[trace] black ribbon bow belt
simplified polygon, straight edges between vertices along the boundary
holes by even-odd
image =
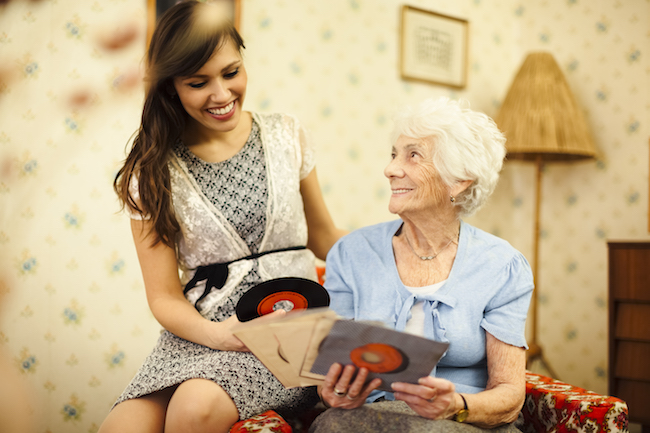
[[[305,245],[261,252],[227,262],[223,263],[216,263],[198,267],[192,279],[185,285],[184,294],[196,286],[199,281],[206,280],[205,290],[194,304],[198,311],[197,305],[201,301],[209,294],[212,288],[219,290],[224,286],[228,276],[228,266],[233,263],[244,260],[249,260],[256,259],[267,254],[290,251],[301,250],[306,249]]]

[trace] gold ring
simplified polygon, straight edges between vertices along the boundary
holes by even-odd
[[[346,392],[339,391],[335,387],[333,391],[336,396],[341,397],[346,395]]]

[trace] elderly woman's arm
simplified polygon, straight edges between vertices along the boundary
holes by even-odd
[[[488,383],[485,391],[477,394],[463,394],[466,398],[470,414],[467,421],[478,426],[490,428],[507,423],[514,422],[522,408],[525,398],[525,348],[516,347],[503,342],[486,332],[488,371]]]
[[[525,397],[525,349],[504,343],[486,332],[488,368],[488,383],[485,391],[475,394],[463,394],[466,400],[469,411],[469,415],[466,421],[480,427],[491,428],[515,421],[523,405]],[[424,417],[432,419],[447,419],[452,417],[465,406],[460,395],[454,391],[454,387],[452,383],[444,379],[428,377],[420,380],[419,385],[402,383],[393,384],[396,399],[405,401],[415,412]]]

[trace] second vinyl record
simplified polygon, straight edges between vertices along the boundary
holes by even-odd
[[[236,307],[236,315],[241,322],[245,322],[272,312],[278,309],[283,309],[287,311],[329,306],[329,295],[322,285],[310,280],[294,277],[285,277],[271,280],[258,284],[245,293],[240,299]]]

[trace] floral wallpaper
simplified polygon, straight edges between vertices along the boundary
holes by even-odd
[[[242,33],[246,43],[245,60],[249,76],[246,109],[265,112],[284,111],[297,115],[310,130],[318,149],[318,173],[326,201],[338,225],[351,229],[394,218],[387,210],[388,185],[381,172],[389,158],[391,115],[400,105],[439,95],[468,99],[473,107],[495,117],[512,79],[528,51],[543,50],[553,53],[585,114],[599,150],[599,159],[588,162],[544,166],[539,284],[540,306],[540,340],[547,359],[562,380],[602,393],[607,393],[607,241],[611,239],[648,239],[648,149],[650,100],[650,0],[410,0],[410,5],[465,19],[470,23],[468,86],[463,90],[405,81],[399,77],[399,0],[242,0]],[[0,362],[0,374],[22,379],[29,393],[29,416],[38,432],[94,432],[153,345],[161,329],[149,311],[126,216],[121,213],[110,186],[130,138],[138,125],[142,98],[140,69],[145,47],[145,1],[15,0],[0,6],[0,197]],[[526,163],[508,162],[492,201],[468,222],[505,238],[532,260],[533,238],[534,168]]]

